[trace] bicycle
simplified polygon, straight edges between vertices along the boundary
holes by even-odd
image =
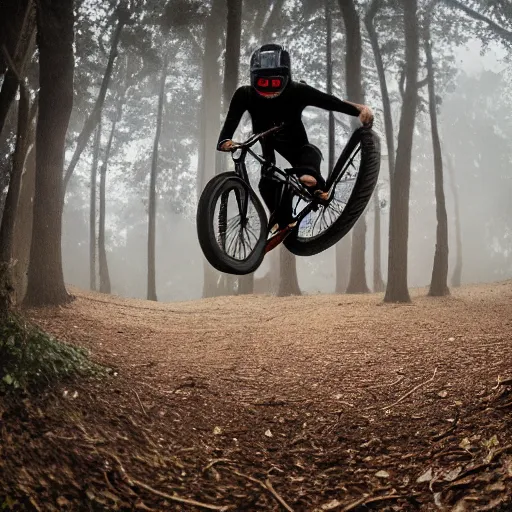
[[[293,173],[286,172],[253,151],[252,147],[259,141],[282,128],[278,126],[261,133],[253,135],[243,143],[237,143],[230,151],[236,170],[216,175],[208,182],[199,199],[196,220],[199,243],[206,258],[213,267],[222,272],[238,275],[249,274],[257,269],[268,252],[283,243],[288,250],[297,256],[309,256],[320,253],[332,246],[347,234],[364,211],[372,195],[377,182],[380,169],[380,138],[369,128],[361,127],[354,131],[326,181],[327,199],[323,200],[312,194]],[[262,174],[283,185],[277,210],[285,193],[293,193],[293,219],[291,225],[273,232],[274,211],[268,219],[263,205],[251,186],[245,162],[247,155],[254,157],[262,165]]]

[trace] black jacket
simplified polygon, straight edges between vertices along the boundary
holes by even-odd
[[[227,116],[219,137],[218,144],[218,149],[222,142],[231,139],[245,111],[248,111],[252,118],[253,132],[258,133],[284,123],[285,127],[278,132],[266,138],[262,143],[264,153],[268,155],[268,150],[276,150],[289,161],[291,153],[298,148],[308,144],[308,138],[302,120],[302,113],[305,108],[311,106],[355,116],[359,116],[359,111],[356,107],[333,96],[322,92],[308,85],[298,82],[290,82],[281,95],[275,98],[266,98],[261,96],[250,86],[243,86],[237,89],[231,101]]]

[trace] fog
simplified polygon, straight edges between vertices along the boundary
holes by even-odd
[[[445,163],[445,190],[448,213],[451,275],[455,262],[455,208],[452,182],[459,194],[463,255],[463,283],[489,282],[512,278],[512,176],[510,169],[512,158],[512,100],[511,69],[506,49],[497,42],[485,47],[474,37],[462,45],[437,51],[437,59],[449,58],[449,71],[440,84],[440,127]],[[200,75],[201,61],[173,42],[177,51],[168,71],[157,190],[156,277],[158,300],[196,300],[202,296],[204,260],[197,240],[195,218],[197,201],[198,121],[201,91]],[[118,135],[115,139],[107,177],[106,196],[106,239],[108,264],[113,293],[128,297],[145,297],[147,292],[147,204],[152,145],[156,118],[158,70],[156,66],[143,82],[130,85]],[[428,113],[422,102],[415,129],[411,189],[409,243],[409,285],[415,288],[428,285],[431,278],[436,236],[436,207],[434,193],[432,146]],[[83,288],[89,288],[89,181],[92,153],[90,146],[83,156],[69,186],[64,212],[63,257],[66,283]],[[322,90],[326,88],[324,58],[304,49],[306,37],[318,38],[314,44],[322,49],[322,39],[311,31],[298,36],[290,31],[275,37],[276,41],[287,43],[291,52],[294,77]],[[375,129],[382,138],[383,158],[378,192],[382,207],[382,270],[386,281],[388,239],[389,183],[380,97],[371,58],[367,56],[367,103],[375,110]],[[296,258],[299,283],[303,293],[333,293],[335,285],[335,250],[331,249],[314,257]],[[319,146],[324,154],[323,175],[327,176],[327,113],[308,107],[303,117],[311,142]],[[335,30],[334,95],[345,98],[343,64],[343,32]],[[366,275],[371,287],[373,266],[373,212],[370,204],[367,215]],[[239,85],[248,84],[248,57],[259,42],[245,40],[242,52]],[[336,155],[347,140],[349,119],[337,113]],[[107,107],[103,117],[103,144],[108,137],[115,92],[107,96]],[[69,138],[81,127],[83,115],[74,110]],[[237,138],[247,137],[251,130],[247,117]],[[398,96],[396,77],[391,70],[389,78],[395,100]],[[262,278],[269,270],[269,256],[255,276]],[[394,100],[393,107],[396,130],[401,106]],[[252,165],[253,186],[257,184],[257,168]],[[448,157],[453,163],[453,176],[448,172]],[[87,90],[93,98],[98,89],[90,86]]]

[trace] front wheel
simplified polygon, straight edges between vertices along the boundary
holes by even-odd
[[[380,139],[371,129],[360,128],[353,133],[336,164],[327,181],[327,186],[330,191],[330,199],[326,205],[319,204],[308,212],[290,235],[285,239],[284,244],[291,253],[300,256],[311,256],[324,251],[335,244],[348,233],[362,214],[369,202],[377,182],[380,168]],[[297,213],[311,206],[308,202],[297,197],[294,201],[294,209]]]
[[[227,172],[215,176],[208,182],[199,199],[196,221],[199,243],[206,258],[213,267],[222,272],[239,275],[248,274],[255,271],[260,265],[264,257],[264,251],[267,238],[267,219],[264,208],[252,188],[234,172]]]

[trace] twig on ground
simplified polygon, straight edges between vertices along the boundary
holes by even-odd
[[[509,378],[499,381],[499,385],[501,386],[512,385],[512,378]]]
[[[398,499],[405,498],[406,496],[394,493],[385,495],[373,497],[365,496],[353,502],[342,509],[342,512],[349,512],[361,506],[365,506],[370,504],[377,503],[383,501],[395,500]]]
[[[460,416],[460,412],[457,408],[455,417],[453,423],[448,429],[441,433],[434,436],[433,435],[432,441],[437,442],[441,440],[452,433],[456,428],[458,424]]]
[[[146,484],[137,480],[133,480],[134,485],[141,488],[151,493],[161,497],[172,501],[190,505],[209,510],[213,510],[223,512],[227,511],[233,508],[232,506],[221,506],[204,503],[189,499],[182,498],[175,495],[170,495],[157,490]]]
[[[119,467],[119,471],[123,480],[132,487],[138,487],[163,498],[171,501],[191,505],[200,508],[224,512],[232,509],[234,507],[226,505],[222,506],[205,503],[190,499],[182,498],[176,495],[172,495],[159,491],[144,483],[138,480],[131,478],[124,468],[119,458],[113,453],[101,450],[106,454],[114,459]]]
[[[283,499],[274,489],[269,479],[266,479],[264,483],[265,485],[275,498],[281,505],[286,510],[290,512],[293,512],[293,508],[292,510]]]
[[[268,479],[264,482],[260,480],[235,470],[230,470],[235,474],[252,482],[257,484],[265,490],[267,490],[282,507],[289,512],[294,512],[293,510],[274,489],[269,480]]]
[[[135,394],[139,404],[145,416],[147,416],[147,413],[144,407],[136,390],[133,390]]]
[[[214,459],[202,469],[202,471],[203,473],[210,469],[217,464],[224,463],[228,463],[232,462],[228,459]]]
[[[388,410],[402,402],[402,401],[413,393],[420,388],[433,381],[434,380],[437,373],[437,366],[435,369],[432,377],[426,381],[416,386],[396,401],[393,403],[387,406],[381,408],[381,410]]]
[[[349,512],[353,510],[363,504],[364,504],[367,498],[367,496],[365,496],[351,503],[342,509],[342,512]]]

